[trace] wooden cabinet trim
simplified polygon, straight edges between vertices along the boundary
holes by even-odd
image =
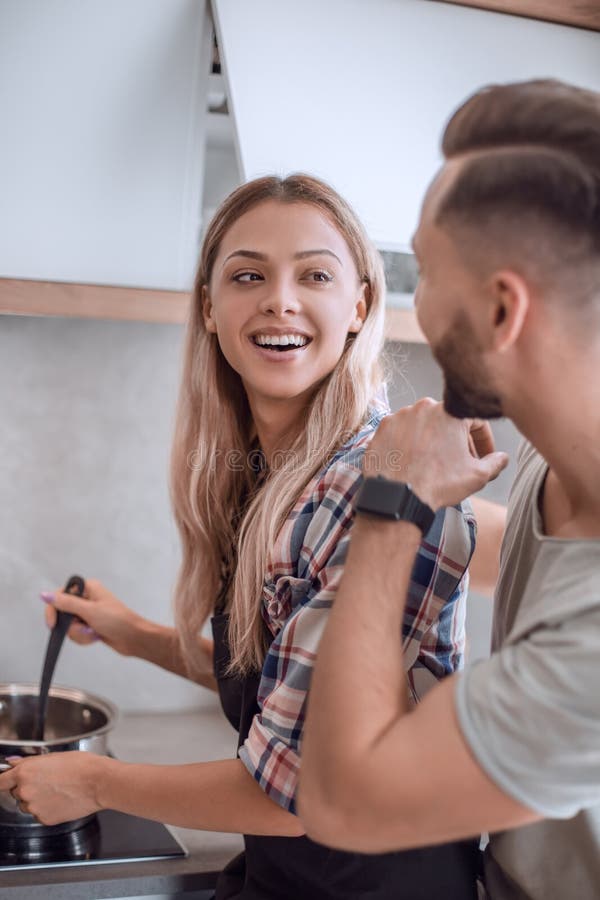
[[[578,0],[578,2],[565,2],[565,0],[442,0],[446,2],[496,12],[509,14],[588,29],[600,31],[600,4],[595,0]]]
[[[185,322],[189,303],[189,293],[181,292],[60,282],[50,282],[14,279],[0,279],[0,313],[29,316],[53,316],[181,324]]]

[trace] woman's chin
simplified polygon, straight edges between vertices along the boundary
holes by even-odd
[[[319,382],[307,384],[303,382],[291,385],[288,378],[285,384],[277,385],[277,379],[271,379],[268,384],[256,382],[252,383],[243,379],[244,387],[251,402],[254,400],[264,403],[276,404],[300,402],[311,396]]]

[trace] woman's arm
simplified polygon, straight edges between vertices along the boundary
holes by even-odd
[[[132,644],[134,651],[131,655],[144,659],[180,676],[186,678],[190,677],[181,652],[180,643],[177,632],[174,628],[160,625],[142,618],[133,636]],[[212,690],[217,691],[217,684],[213,674],[213,640],[198,636],[198,664],[202,666],[202,670],[194,673],[193,680],[197,683]]]
[[[474,554],[469,567],[471,589],[476,592],[485,596],[493,597],[499,573],[500,550],[506,522],[506,507],[480,498],[476,496],[470,498],[477,523],[477,540]],[[474,458],[481,459],[496,451],[494,437],[489,421],[474,420],[470,422],[468,439],[469,449]]]
[[[238,759],[172,766],[131,764],[86,752],[67,752],[14,761],[13,769],[0,775],[0,791],[13,791],[23,809],[36,816],[43,824],[51,825],[109,808],[179,826],[214,831],[282,836],[299,836],[305,833],[297,817],[283,809],[268,797]]]
[[[85,597],[81,598],[59,591],[41,596],[47,603],[46,618],[50,628],[54,625],[57,609],[75,614],[81,621],[73,624],[69,630],[69,637],[83,646],[99,639],[122,655],[144,659],[185,678],[190,678],[183,658],[177,633],[174,628],[157,624],[144,618],[126,606],[99,581],[90,578],[85,584]],[[213,674],[213,644],[211,640],[198,636],[197,673],[193,675],[195,682],[216,691],[216,684]]]
[[[476,497],[472,497],[471,502],[477,522],[477,538],[475,550],[469,568],[471,590],[484,596],[493,597],[499,573],[500,551],[505,528],[507,510],[505,506]]]

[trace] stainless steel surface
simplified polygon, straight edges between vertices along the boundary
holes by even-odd
[[[37,741],[30,738],[34,731],[38,707],[39,684],[33,683],[0,683],[0,766],[6,768],[6,756],[33,756],[43,754],[76,750],[107,754],[107,735],[114,726],[117,718],[117,710],[109,701],[92,694],[73,688],[54,686],[50,689],[46,725],[46,741]],[[13,833],[19,831],[31,836],[42,837],[78,828],[92,817],[81,819],[59,826],[43,826],[32,816],[21,811],[12,795],[2,792],[0,796],[0,830]]]

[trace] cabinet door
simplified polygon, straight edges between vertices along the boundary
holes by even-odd
[[[211,54],[211,27],[206,0],[0,0],[0,277],[135,286],[180,290],[190,286],[197,253],[203,168],[203,129]]]
[[[236,132],[241,170],[245,178],[270,172],[308,171],[329,180],[350,200],[364,220],[373,239],[382,247],[407,249],[425,189],[440,163],[439,142],[443,125],[457,105],[479,87],[491,83],[550,76],[600,90],[600,33],[430,0],[299,0],[295,3],[278,0],[213,0],[221,54]]]

